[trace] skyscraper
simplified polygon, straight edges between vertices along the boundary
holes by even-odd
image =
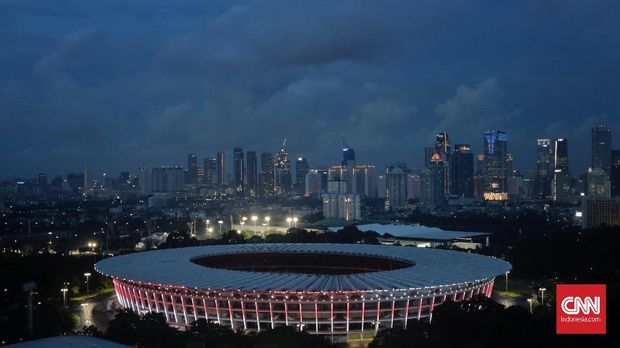
[[[507,154],[507,144],[508,138],[505,132],[500,130],[489,130],[484,132],[484,137],[483,141],[484,145],[484,164],[483,168],[484,184],[485,191],[490,192],[506,192],[507,166],[506,156]]]
[[[213,158],[206,158],[205,157],[204,162],[205,182],[208,187],[212,188],[216,186],[217,182],[217,159]]]
[[[234,190],[237,195],[244,195],[245,185],[244,178],[245,174],[245,170],[244,155],[243,149],[239,148],[233,148],[233,182]]]
[[[386,205],[385,203],[386,210],[393,210],[405,207],[407,203],[407,194],[406,190],[407,184],[407,176],[408,172],[406,164],[401,162],[397,162],[389,165],[386,168]]]
[[[273,154],[269,152],[261,152],[261,170],[259,176],[259,196],[264,197],[268,197],[274,195],[274,173],[275,159]]]
[[[551,198],[551,181],[553,174],[552,157],[553,159],[553,147],[550,139],[537,139],[537,161],[536,184],[535,183],[536,191],[536,198],[545,200]]]
[[[612,150],[612,161],[610,181],[611,181],[611,193],[613,197],[620,197],[620,149]]]
[[[187,183],[191,185],[197,184],[198,178],[198,172],[197,157],[195,153],[190,153],[187,157]]]
[[[454,148],[451,158],[451,194],[461,197],[472,198],[474,191],[474,181],[473,183],[474,167],[473,154],[469,144],[457,144]]]
[[[295,170],[295,188],[296,192],[300,194],[304,194],[305,190],[306,174],[308,174],[309,168],[308,162],[306,158],[302,157],[298,157],[296,161]]]
[[[444,177],[442,181],[444,186],[443,185],[444,196],[447,197],[450,195],[451,187],[451,180],[450,167],[452,151],[449,139],[448,132],[441,132],[436,135],[435,149],[435,153],[439,155],[441,162],[444,167],[442,171]]]
[[[275,157],[274,174],[274,191],[276,195],[279,195],[290,192],[292,185],[292,180],[290,168],[290,162],[288,159],[288,154],[285,147],[286,145],[286,139],[284,139],[280,150]]]
[[[217,185],[222,186],[222,187],[226,185],[226,181],[225,160],[225,153],[223,152],[218,152],[216,155],[217,164],[216,169],[216,177]]]
[[[558,139],[554,139],[552,152],[553,158],[552,162],[553,174],[551,185],[551,194],[554,201],[567,203],[572,201],[571,189],[571,180],[569,168],[568,153],[568,139],[560,138]]]
[[[592,128],[592,169],[601,169],[605,171],[609,177],[610,174],[611,166],[611,132],[609,128],[603,125],[598,125]]]
[[[342,149],[343,160],[342,161],[342,165],[349,165],[351,161],[355,161],[355,153],[353,149],[347,145],[344,145]]]
[[[172,166],[162,166],[160,167],[153,167],[152,172],[151,178],[152,184],[152,188],[153,192],[164,193],[174,193],[182,191],[183,187],[184,179],[184,170],[182,167]]]
[[[247,195],[254,197],[258,194],[257,189],[258,179],[257,156],[255,151],[246,151],[246,191]]]

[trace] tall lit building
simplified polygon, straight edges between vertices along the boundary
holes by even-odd
[[[138,175],[138,183],[140,190],[140,192],[144,194],[149,193],[151,192],[152,188],[151,182],[151,178],[152,170],[148,168],[144,165],[139,166]]]
[[[258,194],[257,190],[258,184],[258,180],[257,155],[255,151],[246,151],[246,183],[245,190],[248,196],[254,197]]]
[[[348,221],[361,220],[361,204],[360,195],[352,194],[327,193],[322,195],[323,203],[323,215],[325,219],[340,219]]]
[[[363,164],[357,164],[352,169],[351,178],[349,186],[349,191],[354,194],[358,194],[364,197],[376,197],[376,187],[375,166],[371,165]]]
[[[497,193],[506,192],[506,180],[508,176],[507,169],[507,163],[506,159],[507,153],[507,144],[508,138],[505,132],[500,130],[489,130],[484,133],[483,145],[484,143],[484,160],[483,173],[485,190],[489,192]]]
[[[451,142],[450,144],[448,133],[446,132],[441,132],[436,135],[435,149],[435,153],[440,156],[441,162],[444,167],[442,171],[444,178],[442,179],[444,196],[447,197],[450,195],[451,187],[451,165],[450,167],[452,153]],[[431,160],[432,163],[432,157]]]
[[[286,150],[286,139],[284,139],[280,151],[275,155],[274,174],[274,191],[276,195],[284,194],[290,192],[292,186],[292,182],[290,166],[290,162],[288,158],[288,154]]]
[[[243,149],[239,148],[233,148],[233,184],[234,190],[237,195],[244,195],[245,185],[244,179],[245,173],[245,167],[244,154]]]
[[[226,185],[225,154],[224,152],[218,152],[216,155],[217,164],[216,171],[216,175],[217,185],[222,186],[222,187]]]
[[[613,197],[620,197],[620,149],[615,149],[617,150],[612,150],[612,161],[610,181],[611,181],[611,193]]]
[[[183,167],[173,166],[162,166],[158,167],[153,167],[151,177],[152,191],[158,193],[175,193],[183,190],[185,176]]]
[[[588,199],[609,199],[611,196],[611,186],[606,172],[602,169],[594,169],[590,168],[587,174],[587,192],[586,194]]]
[[[451,194],[461,197],[472,198],[474,193],[474,183],[473,179],[474,175],[474,165],[473,154],[469,144],[456,144],[451,157]]]
[[[445,204],[447,197],[445,191],[445,169],[446,167],[439,154],[435,154],[431,160],[431,164],[427,167],[428,171],[428,186],[427,188],[429,195],[424,198],[425,203],[430,206],[435,207],[443,206]]]
[[[306,175],[309,171],[309,167],[307,159],[303,157],[298,157],[295,164],[295,190],[300,194],[304,194],[305,192]]]
[[[406,190],[407,186],[407,178],[408,172],[406,164],[401,162],[397,162],[389,165],[386,168],[386,205],[385,203],[386,210],[393,210],[405,207],[407,203],[407,194]]]
[[[550,139],[537,139],[537,162],[536,185],[536,198],[545,200],[551,198],[551,182],[553,175],[553,167],[552,163],[553,155],[553,147]]]
[[[377,191],[376,197],[378,198],[385,199],[387,195],[387,188],[386,175],[378,175],[377,178],[377,186],[376,193]]]
[[[611,130],[606,126],[602,125],[598,125],[592,128],[592,163],[591,167],[594,169],[603,169],[609,176],[611,167]]]
[[[204,161],[205,181],[204,179],[205,183],[208,187],[214,187],[217,183],[217,159],[213,158],[205,158]]]
[[[587,198],[582,201],[582,228],[587,229],[597,227],[602,225],[613,226],[620,226],[620,199],[593,199]]]
[[[197,184],[198,180],[198,172],[197,155],[194,153],[190,153],[187,157],[187,183],[191,185],[193,185]]]
[[[274,196],[274,174],[275,158],[273,154],[269,152],[261,152],[261,170],[259,176],[259,196],[264,197]]]
[[[355,162],[355,154],[354,149],[348,146],[349,145],[344,145],[342,151],[343,160],[342,161],[342,165],[346,166],[351,164],[351,162]]]
[[[324,192],[322,182],[322,173],[316,169],[312,169],[308,171],[305,177],[305,185],[304,196],[312,196],[319,195]]]
[[[571,188],[572,181],[569,170],[568,151],[568,139],[560,138],[558,139],[554,139],[552,152],[553,158],[552,163],[553,175],[551,185],[551,194],[555,202],[568,203],[573,200],[572,193],[572,186]]]

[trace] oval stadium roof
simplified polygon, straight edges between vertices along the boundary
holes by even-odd
[[[280,244],[249,244],[206,246],[148,251],[118,256],[100,261],[95,266],[96,270],[106,275],[121,279],[160,285],[181,286],[200,289],[262,291],[351,291],[406,289],[416,289],[428,287],[446,286],[491,278],[503,274],[511,269],[511,264],[499,259],[475,254],[445,250],[409,247],[354,244],[308,244],[282,243]],[[193,259],[214,255],[241,253],[246,252],[331,253],[372,256],[390,258],[405,259],[415,266],[394,270],[364,273],[333,275],[251,272],[205,267],[192,262]]]

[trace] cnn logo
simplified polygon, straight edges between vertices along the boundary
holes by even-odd
[[[586,314],[590,314],[591,310],[595,314],[600,314],[600,297],[585,297],[585,298],[569,296],[563,299],[561,303],[561,307],[563,312],[569,315],[576,315],[581,313]]]
[[[606,284],[560,284],[556,286],[556,332],[559,334],[606,334]]]

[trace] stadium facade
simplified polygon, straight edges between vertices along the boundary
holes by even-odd
[[[109,258],[96,264],[96,268],[100,273],[112,277],[118,299],[123,307],[141,313],[163,313],[171,325],[184,327],[199,319],[207,319],[235,329],[257,331],[284,325],[293,326],[310,333],[328,335],[335,341],[349,341],[374,335],[377,331],[386,328],[406,327],[413,320],[431,320],[434,308],[448,300],[458,301],[467,300],[477,295],[491,296],[495,277],[506,273],[511,267],[509,263],[495,258],[467,253],[444,250],[408,247],[343,244],[246,244],[196,247],[150,251]]]

